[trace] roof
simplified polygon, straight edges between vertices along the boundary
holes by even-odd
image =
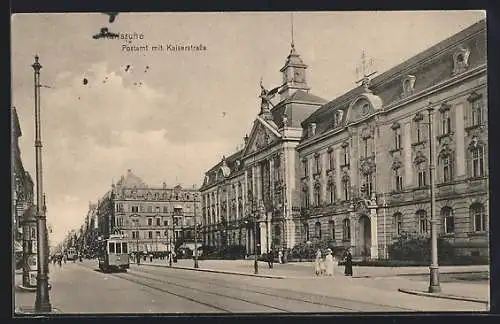
[[[21,132],[20,124],[16,108],[14,107],[12,107],[12,118],[13,126],[12,124],[13,135],[17,137],[21,137],[22,135],[22,130]]]
[[[456,50],[458,45],[465,45],[470,49],[469,70],[486,63],[486,37],[477,37],[485,34],[486,24],[484,19],[414,56],[372,79],[370,88],[376,96],[380,97],[383,107],[402,100],[402,78],[410,74],[416,77],[414,93],[419,92],[452,77],[453,62],[452,53]],[[365,92],[363,86],[359,85],[325,104],[307,117],[302,123],[302,127],[306,128],[309,123],[316,123],[316,136],[335,127],[332,121],[336,111],[343,110],[343,119],[340,125],[345,123],[348,108],[351,100]]]
[[[237,173],[242,170],[242,163],[241,158],[243,153],[243,149],[242,149],[228,157],[223,157],[222,160],[206,172],[206,177],[200,189],[204,189],[204,188],[213,184],[219,182],[223,179],[233,175]],[[222,169],[224,178],[215,180],[214,175]]]
[[[270,110],[274,121],[278,128],[283,127],[283,117],[285,113],[287,117],[288,126],[293,127],[301,127],[301,122],[305,119],[318,108],[318,106],[325,104],[327,100],[303,90],[297,90],[289,97],[283,100]],[[290,105],[293,103],[301,103],[305,105]]]
[[[126,176],[122,176],[120,180],[117,182],[117,186],[119,186],[127,188],[135,188],[133,187],[140,188],[148,188],[147,184],[139,177],[133,173],[131,169],[128,169],[127,172]]]

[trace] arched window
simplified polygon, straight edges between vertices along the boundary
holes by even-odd
[[[344,195],[344,200],[347,201],[350,199],[349,190],[350,192],[350,184],[348,179],[344,179],[342,182],[343,193]]]
[[[426,163],[422,162],[417,165],[417,177],[418,187],[421,188],[426,187],[427,185],[427,167]]]
[[[443,220],[444,227],[444,231],[447,235],[448,234],[454,233],[455,229],[454,217],[452,208],[448,207],[443,207],[441,210],[441,216]]]
[[[424,234],[426,234],[428,231],[428,223],[427,214],[425,210],[418,210],[416,213],[417,221],[418,219],[419,229],[419,233]]]
[[[400,212],[396,212],[393,217],[394,217],[394,221],[395,231],[396,235],[400,235],[402,231],[403,219],[402,215]]]
[[[327,185],[327,190],[328,202],[329,204],[333,204],[335,201],[335,187],[333,181],[329,181]]]
[[[478,202],[473,204],[470,207],[470,213],[473,226],[473,231],[476,232],[483,232],[487,231],[487,217],[485,211],[484,205]]]
[[[447,154],[440,157],[441,166],[442,176],[443,183],[448,183],[452,181],[453,173],[453,171],[452,158],[450,154]]]
[[[329,226],[330,238],[333,240],[335,240],[336,236],[335,238],[335,223],[332,219],[330,222],[329,220]]]
[[[347,218],[343,220],[343,241],[350,241],[351,237],[350,220]]]
[[[471,157],[472,177],[480,177],[484,176],[484,146],[480,145],[477,145],[471,149]]]
[[[316,184],[314,188],[314,202],[315,206],[320,206],[321,201],[320,194],[320,185],[318,184]]]
[[[320,239],[321,239],[321,224],[320,222],[316,222],[315,225],[315,238]]]

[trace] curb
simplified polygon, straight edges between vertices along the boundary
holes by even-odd
[[[486,271],[475,270],[473,271],[458,271],[442,272],[438,273],[441,274],[449,274],[453,275],[466,274],[479,274],[488,273],[489,275],[489,271],[485,270]],[[427,275],[430,273],[428,272],[424,273],[421,273],[397,274],[394,276],[418,276]]]
[[[471,302],[480,303],[488,305],[490,303],[489,302],[485,300],[472,297],[457,296],[453,295],[443,294],[442,293],[438,294],[429,293],[421,291],[406,289],[399,288],[398,291],[404,293],[421,296],[437,298],[455,300],[466,301]]]
[[[244,276],[257,277],[265,278],[278,279],[284,279],[289,278],[284,276],[267,275],[255,274],[239,272],[220,270],[209,269],[197,268],[186,267],[176,266],[172,266],[171,269],[189,270],[194,271],[208,272],[215,273],[227,274]],[[157,267],[169,268],[168,266],[156,264],[147,264],[141,263],[141,265]]]
[[[40,317],[49,316],[52,314],[61,313],[61,312],[58,308],[52,307],[51,312],[42,312],[40,313],[35,310],[35,307],[31,306],[19,306],[21,307],[16,307],[14,311],[15,315],[38,315],[34,317]]]

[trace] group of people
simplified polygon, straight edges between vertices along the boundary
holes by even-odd
[[[338,267],[338,261],[330,248],[326,249],[326,254],[323,259],[323,252],[319,249],[317,250],[316,255],[314,266],[315,276],[334,276],[334,270],[337,265]],[[349,248],[344,255],[345,265],[345,269],[344,274],[347,276],[352,276],[352,254]]]
[[[276,251],[272,249],[267,255],[267,260],[269,268],[272,269],[273,267],[275,252]],[[279,249],[277,254],[278,258],[278,263],[281,264],[285,263],[284,258],[283,250],[281,249]]]

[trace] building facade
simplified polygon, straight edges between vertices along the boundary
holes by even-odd
[[[223,157],[221,161],[206,172],[201,190],[203,236],[205,245],[216,247],[223,245],[236,245],[245,246],[248,254],[265,253],[272,248],[292,247],[296,242],[301,217],[299,196],[300,190],[296,175],[298,156],[296,149],[302,135],[301,122],[327,101],[310,93],[310,89],[307,83],[306,72],[307,67],[293,45],[282,69],[283,85],[269,91],[262,87],[260,112],[255,119],[249,136],[245,136],[243,149],[227,158]],[[279,96],[278,102],[273,104],[274,96]]]
[[[364,78],[361,85],[324,105],[303,122],[304,135],[297,149],[301,163],[300,171],[304,227],[307,232],[307,239],[332,239],[337,245],[351,246],[354,255],[372,258],[387,257],[387,246],[403,232],[417,233],[430,236],[431,203],[429,167],[433,168],[436,197],[435,213],[438,219],[439,234],[455,246],[457,252],[464,255],[488,255],[488,162],[486,24],[482,21],[445,40],[371,80]]]
[[[440,235],[454,245],[458,253],[465,255],[488,255],[489,207],[488,184],[488,163],[486,23],[481,21],[422,52],[372,79],[364,77],[360,85],[328,102],[310,94],[305,77],[305,66],[293,47],[282,70],[284,86],[280,88],[281,101],[269,109],[267,97],[274,91],[263,90],[261,109],[244,149],[226,158],[206,172],[201,192],[202,198],[204,240],[207,245],[242,244],[252,253],[255,238],[259,254],[273,247],[292,248],[296,243],[327,239],[339,246],[351,247],[354,255],[375,259],[387,256],[388,247],[402,232],[414,232],[430,236],[430,168],[434,171],[436,199],[435,212],[439,220]],[[432,160],[429,150],[432,146]]]
[[[16,253],[22,253],[23,218],[26,213],[32,211],[34,192],[34,183],[29,173],[24,169],[19,146],[19,138],[22,134],[17,112],[14,106],[12,107],[11,114],[11,150],[12,154],[11,167],[11,180],[12,202],[13,245]]]
[[[159,187],[150,187],[145,183],[129,169],[126,175],[121,178],[97,204],[96,216],[98,220],[98,232],[100,236],[106,237],[110,234],[122,234],[130,240],[130,251],[151,252],[165,252],[173,245],[192,240],[194,236],[195,219],[199,222],[201,211],[199,193],[196,188],[183,188],[179,185],[172,188],[167,187],[165,183]]]

